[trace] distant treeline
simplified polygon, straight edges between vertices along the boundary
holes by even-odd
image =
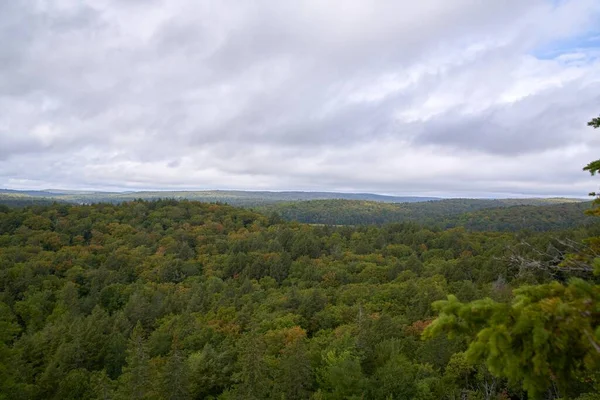
[[[297,191],[285,191],[281,192],[265,191],[206,190],[202,191],[150,191],[116,192],[72,191],[50,190],[37,191],[33,190],[18,190],[0,189],[0,204],[15,197],[48,201],[61,201],[79,204],[104,203],[118,204],[123,202],[139,200],[154,200],[165,199],[190,200],[206,202],[217,202],[240,206],[253,206],[285,201],[300,201],[334,199],[356,200],[395,203],[427,201],[437,199],[433,197],[405,196],[391,196],[366,193],[307,192]]]
[[[590,202],[553,203],[557,200],[529,199],[486,200],[474,199],[450,199],[435,201],[394,204],[363,201],[335,200],[322,200],[280,203],[255,207],[255,210],[268,215],[279,216],[285,220],[314,224],[337,225],[363,225],[374,224],[378,225],[401,222],[413,222],[442,229],[462,226],[469,230],[486,231],[515,231],[525,229],[536,231],[543,231],[568,228],[592,223],[593,219],[585,214],[585,210],[590,208]]]
[[[283,201],[290,198],[309,198],[322,195],[339,195],[334,193],[313,193],[291,192],[276,193],[268,192],[247,192],[208,191],[204,192],[163,192],[162,194],[175,196],[171,200],[180,200],[183,195],[197,198],[204,202],[223,203],[249,208],[274,218],[305,223],[331,225],[378,225],[400,222],[413,222],[432,227],[441,228],[464,227],[469,230],[482,231],[516,231],[524,229],[535,231],[544,231],[569,228],[592,223],[593,219],[583,212],[590,207],[590,202],[563,198],[543,199],[452,199],[417,201],[394,203],[388,201],[393,197],[357,194],[346,194],[354,199],[331,199]],[[124,201],[143,200],[133,197],[139,195],[153,199],[162,192],[140,192],[121,194],[99,193],[59,194],[54,197],[43,197],[53,195],[52,192],[6,192],[0,193],[0,203],[12,207],[22,207],[36,205],[50,205],[56,202],[81,204],[100,203],[118,204]],[[377,201],[355,200],[362,197],[379,199]]]

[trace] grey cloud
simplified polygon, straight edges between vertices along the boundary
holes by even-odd
[[[546,90],[536,87],[519,100],[500,102],[515,69],[529,67],[526,58],[536,45],[586,30],[584,14],[598,13],[592,2],[566,2],[563,9],[545,1],[444,1],[426,0],[418,3],[377,1],[303,2],[197,2],[181,0],[151,3],[134,1],[72,2],[71,7],[39,9],[29,2],[0,2],[0,186],[28,180],[75,186],[150,187],[191,186],[203,179],[215,185],[250,188],[254,179],[262,188],[353,188],[380,191],[422,190],[431,185],[446,191],[468,189],[463,182],[465,167],[439,181],[423,174],[424,183],[400,170],[383,178],[379,175],[399,167],[383,146],[398,145],[398,160],[435,146],[465,166],[474,165],[473,157],[506,157],[539,154],[570,145],[595,145],[578,123],[589,118],[598,99],[598,76],[588,64],[582,65],[579,78],[561,76],[566,64],[550,67],[536,64],[530,76],[514,76],[524,84],[535,83],[537,69],[552,82]],[[557,13],[571,23],[555,34],[534,20],[552,22]],[[495,177],[510,192],[510,182],[536,180],[525,174],[509,177],[500,170]],[[393,76],[391,87],[374,88],[385,76]],[[493,176],[484,176],[478,184],[498,187]],[[130,168],[127,175],[113,173],[114,168]]]
[[[507,155],[521,154],[563,147],[576,143],[581,143],[589,133],[584,129],[586,122],[597,110],[600,98],[600,84],[594,83],[582,88],[577,84],[567,87],[546,90],[534,95],[526,97],[514,103],[506,104],[489,109],[475,115],[465,115],[459,110],[452,110],[429,121],[420,127],[420,134],[416,136],[417,142],[451,146],[451,147]]]

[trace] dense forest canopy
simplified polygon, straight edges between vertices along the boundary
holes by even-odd
[[[296,202],[283,202],[254,207],[257,211],[269,215],[274,213],[286,220],[313,224],[346,225],[384,224],[403,222],[415,222],[429,227],[446,228],[463,227],[469,230],[488,231],[516,231],[526,229],[540,231],[562,229],[595,223],[595,219],[583,213],[590,208],[590,202],[564,199],[514,199],[492,200],[470,199],[446,199],[435,201],[395,204],[367,201],[337,200],[319,200]]]
[[[411,223],[353,227],[312,226],[275,220],[250,211],[223,205],[161,199],[153,202],[140,201],[118,204],[32,206],[24,208],[0,208],[0,274],[1,344],[0,391],[6,399],[157,398],[323,399],[374,398],[388,399],[491,398],[523,397],[521,384],[491,374],[484,362],[468,363],[468,332],[422,340],[421,334],[436,315],[431,304],[452,294],[464,302],[487,298],[508,305],[513,288],[558,280],[564,283],[573,275],[589,278],[588,272],[551,269],[552,264],[593,232],[593,227],[541,233],[469,232],[463,229],[430,229]],[[583,375],[563,396],[595,392],[597,381]],[[523,260],[536,260],[535,268]]]
[[[524,229],[539,231],[565,229],[593,223],[595,219],[583,213],[591,204],[580,199],[558,198],[481,199],[441,199],[424,201],[428,198],[407,198],[361,194],[325,193],[281,192],[208,191],[204,192],[137,192],[124,194],[95,192],[89,193],[58,193],[43,191],[0,191],[0,203],[12,207],[21,207],[35,205],[50,205],[56,202],[63,203],[88,204],[107,201],[116,204],[131,200],[188,199],[210,202],[214,201],[248,208],[267,215],[276,215],[286,220],[314,224],[339,225],[354,225],[385,224],[412,221],[429,227],[444,228],[464,227],[469,230],[488,231],[516,231]]]

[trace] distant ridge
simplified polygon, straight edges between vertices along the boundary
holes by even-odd
[[[390,203],[350,200],[318,200],[274,203],[258,206],[253,209],[267,215],[277,215],[286,220],[312,224],[329,225],[374,225],[405,222],[415,222],[426,226],[444,229],[460,226],[473,230],[514,231],[524,229],[543,231],[583,226],[594,222],[593,218],[584,213],[592,206],[592,201],[580,201],[576,199],[537,199],[443,199],[435,201],[404,203]]]
[[[233,191],[223,190],[201,191],[160,191],[116,192],[74,191],[51,189],[36,191],[24,191],[0,189],[0,206],[16,207],[46,205],[54,203],[90,204],[95,203],[118,203],[140,199],[148,200],[169,199],[227,203],[234,206],[249,208],[270,216],[276,215],[284,219],[313,224],[338,225],[381,224],[411,221],[438,228],[448,228],[460,226],[473,230],[496,230],[500,231],[526,229],[542,231],[582,226],[592,222],[583,212],[590,207],[591,202],[572,198],[531,198],[497,199],[443,198],[411,196],[391,196],[363,193],[314,192],[292,191],[279,192],[263,191]]]
[[[89,203],[104,202],[117,203],[139,199],[155,199],[166,198],[185,199],[209,202],[222,202],[234,205],[253,205],[289,201],[330,200],[350,200],[371,201],[387,203],[398,203],[421,202],[441,199],[436,197],[410,196],[393,196],[364,193],[314,192],[298,191],[248,191],[226,190],[180,191],[139,191],[117,192],[87,191],[53,189],[37,190],[22,190],[0,189],[0,202],[4,198],[9,197],[13,200],[16,196],[23,200],[27,198],[46,199],[50,201],[61,201],[77,203]]]
[[[208,190],[204,191],[145,191],[114,193],[116,197],[128,196],[154,197],[168,198],[169,197],[177,197],[195,199],[199,197],[240,198],[256,199],[276,201],[296,201],[337,199],[342,200],[355,200],[372,201],[393,203],[404,202],[418,202],[436,200],[442,199],[438,197],[408,196],[395,196],[366,193],[317,192],[303,191],[251,191],[229,190]]]
[[[401,203],[450,202],[447,204],[468,204],[473,201],[480,207],[485,207],[517,205],[543,205],[565,203],[575,203],[585,201],[584,199],[564,198],[532,198],[510,199],[473,199],[463,198],[445,199],[437,197],[415,196],[396,196],[365,193],[318,192],[300,191],[252,191],[230,190],[172,191],[143,191],[109,192],[86,190],[67,190],[59,189],[25,190],[0,189],[0,203],[8,205],[15,205],[40,204],[54,202],[64,202],[82,204],[106,202],[107,203],[118,203],[140,199],[148,200],[165,199],[185,199],[206,202],[218,202],[247,207],[281,203],[287,203],[313,201],[353,201],[383,203]]]

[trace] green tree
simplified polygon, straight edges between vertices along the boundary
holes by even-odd
[[[162,375],[162,386],[161,384],[162,393],[161,397],[165,399],[174,400],[182,400],[190,398],[189,387],[189,370],[184,355],[181,350],[179,341],[176,336],[174,339],[172,349],[166,361]]]
[[[92,395],[90,384],[90,372],[85,369],[75,369],[70,371],[64,378],[59,381],[56,399],[75,400],[90,399]]]
[[[319,394],[322,398],[330,400],[357,399],[364,398],[367,385],[367,382],[362,372],[359,358],[347,350],[339,352],[333,350],[326,353],[323,358],[324,364],[318,371],[318,380],[322,389]]]
[[[600,159],[591,162],[586,165],[583,169],[585,171],[589,171],[591,175],[595,175],[599,170],[600,172]],[[594,128],[595,129],[600,128],[600,117],[595,117],[597,118],[594,118],[588,122],[588,126],[590,126]],[[596,196],[596,192],[593,192],[589,195]]]
[[[92,398],[96,400],[110,400],[114,399],[115,384],[116,382],[111,380],[105,370],[100,371],[94,371],[91,376],[90,379],[91,390],[93,394]]]
[[[532,398],[539,398],[553,392],[556,385],[560,394],[567,397],[582,391],[582,380],[589,391],[598,391],[600,364],[600,286],[593,281],[588,281],[573,277],[566,285],[556,282],[534,286],[525,286],[515,290],[515,297],[511,304],[494,302],[490,298],[462,304],[455,296],[448,296],[448,300],[435,302],[433,306],[439,313],[439,317],[424,331],[424,338],[443,333],[466,336],[471,339],[466,356],[473,363],[484,361],[491,373],[522,385]],[[587,165],[584,169],[593,175],[600,170],[600,159]],[[588,123],[595,128],[600,127],[600,119],[596,118]],[[600,272],[600,257],[594,261],[596,272]]]
[[[240,341],[240,353],[238,363],[239,367],[239,371],[236,375],[236,379],[240,383],[236,384],[235,397],[233,398],[240,399],[256,400],[267,398],[272,388],[272,382],[268,373],[268,366],[265,361],[265,344],[261,336],[256,333],[249,333],[246,338]]]
[[[21,329],[17,322],[17,319],[8,306],[4,303],[0,302],[0,360],[3,360],[0,364],[0,400],[9,399],[8,393],[16,390],[16,385],[14,373],[14,369],[10,367],[11,363],[15,360],[14,350],[11,346],[15,338]]]
[[[129,399],[147,399],[152,398],[153,391],[150,366],[148,353],[146,347],[143,328],[140,322],[138,321],[131,335],[127,351],[126,365],[119,380],[121,397]]]
[[[307,356],[307,350],[304,338],[299,338],[282,350],[282,353],[279,362],[278,368],[275,375],[275,384],[274,386],[275,398],[282,398],[288,400],[297,400],[308,399],[309,397],[313,379],[310,361]]]

